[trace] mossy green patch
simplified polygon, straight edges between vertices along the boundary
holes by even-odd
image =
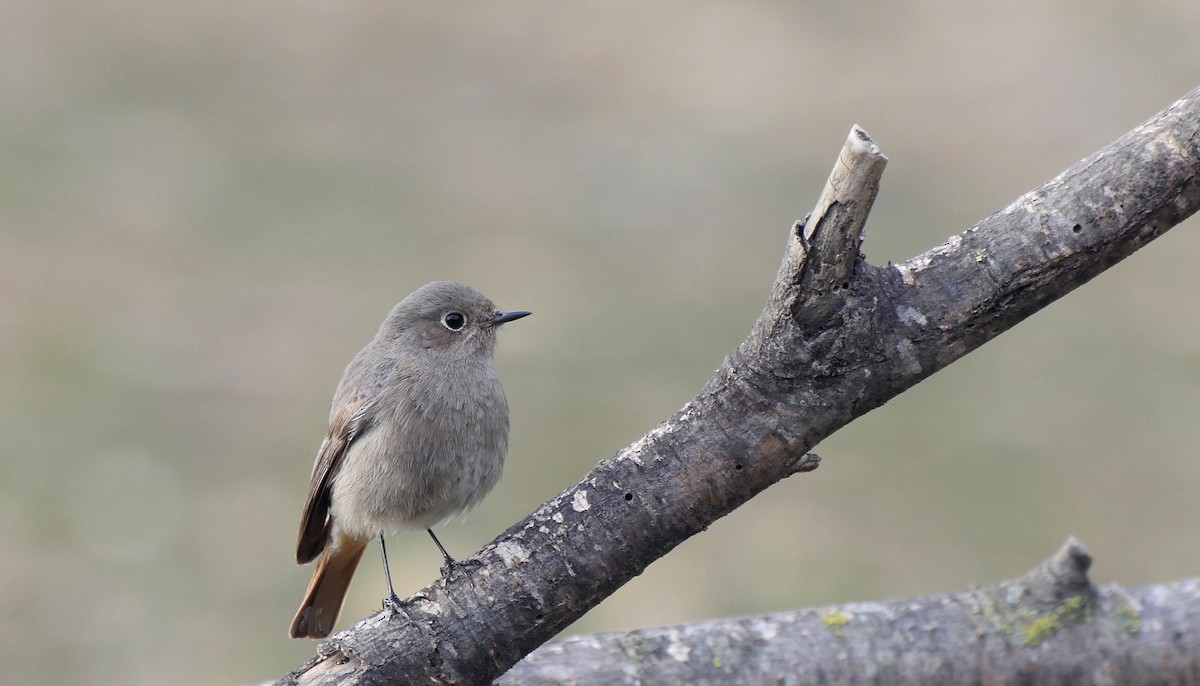
[[[1133,606],[1130,602],[1126,602],[1116,609],[1117,615],[1122,621],[1122,628],[1126,633],[1135,634],[1140,631],[1141,625],[1140,613]]]
[[[1036,617],[1023,626],[1021,632],[1024,645],[1031,647],[1037,647],[1043,641],[1067,626],[1083,621],[1087,618],[1088,606],[1088,599],[1081,595],[1074,595],[1065,600],[1048,613]]]
[[[827,627],[833,629],[834,636],[842,636],[843,632],[842,628],[849,623],[850,619],[849,615],[836,610],[832,610],[825,613],[823,619]]]

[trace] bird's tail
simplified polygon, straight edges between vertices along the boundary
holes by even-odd
[[[293,638],[323,638],[329,635],[340,612],[350,582],[366,547],[366,544],[336,536],[329,542],[320,557],[303,601],[291,625],[289,634]]]

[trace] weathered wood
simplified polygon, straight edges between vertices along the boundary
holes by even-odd
[[[852,604],[635,631],[579,636],[543,645],[495,682],[506,686],[684,684],[699,686],[741,683],[940,685],[1021,683],[1030,686],[1099,682],[1132,686],[1171,683],[1200,683],[1200,579],[1135,589],[1092,586],[1086,574],[1091,561],[1082,545],[1071,539],[1048,561],[1018,580],[941,597]],[[1081,679],[1080,675],[1103,675],[1103,679]]]
[[[794,228],[773,293],[752,331],[696,397],[674,415],[497,538],[471,559],[474,566],[434,583],[409,600],[407,618],[380,613],[329,639],[314,658],[280,683],[488,683],[604,599],[656,559],[774,483],[813,462],[804,455],[821,440],[1075,288],[1188,217],[1200,207],[1200,92],[1198,88],[1158,115],[945,244],[896,266],[867,265],[858,251],[862,227],[883,168],[883,158],[862,131],[854,130],[814,216]]]

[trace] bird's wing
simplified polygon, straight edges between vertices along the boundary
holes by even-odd
[[[362,434],[369,422],[368,414],[373,404],[372,398],[364,396],[344,404],[331,423],[329,430],[319,450],[312,474],[308,496],[304,508],[300,526],[297,550],[297,563],[302,564],[310,562],[322,552],[328,539],[331,522],[329,515],[332,482],[339,470],[350,446],[356,438]]]

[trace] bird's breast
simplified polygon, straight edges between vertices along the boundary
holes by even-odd
[[[499,481],[507,451],[508,431],[508,408],[501,385],[493,372],[464,380],[461,376],[410,384],[406,393],[382,394],[370,425],[349,448],[342,468],[333,487],[333,514],[336,525],[353,528],[364,537],[431,526],[462,513],[477,504]]]

